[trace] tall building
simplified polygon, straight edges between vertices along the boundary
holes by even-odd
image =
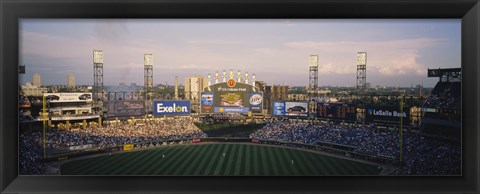
[[[33,86],[40,87],[41,85],[41,77],[39,73],[35,73],[33,76]]]
[[[207,86],[208,84],[208,80],[205,78],[199,75],[193,75],[193,76],[185,78],[185,98],[191,100],[198,100],[200,96],[200,92],[202,92],[203,88]]]
[[[48,91],[47,88],[43,88],[37,87],[28,82],[27,81],[26,85],[22,85],[21,87],[22,91],[23,92],[25,96],[32,96],[39,97],[43,96],[43,93],[46,93]]]
[[[76,85],[75,80],[75,76],[73,74],[69,74],[67,77],[67,86],[70,87],[75,87]]]
[[[288,99],[288,86],[282,85],[283,86],[276,85],[278,86],[273,85],[271,88],[272,100],[275,101],[284,101]]]

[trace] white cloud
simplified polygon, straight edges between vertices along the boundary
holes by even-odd
[[[368,41],[348,42],[344,41],[336,42],[321,42],[309,41],[289,42],[285,43],[285,46],[296,51],[300,51],[312,54],[319,54],[319,61],[326,60],[331,62],[325,64],[319,65],[319,73],[354,74],[356,71],[356,52],[363,51],[367,52],[367,73],[379,73],[385,76],[392,76],[409,74],[424,75],[427,69],[424,64],[419,64],[416,59],[420,57],[419,53],[422,49],[426,49],[444,43],[447,39],[419,38],[407,39],[380,41]]]
[[[318,70],[319,74],[329,74],[333,73],[338,74],[354,74],[356,70],[357,69],[352,68],[349,66],[344,66],[334,65],[331,61],[330,63],[324,64],[320,64]]]

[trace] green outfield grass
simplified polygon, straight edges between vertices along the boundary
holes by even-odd
[[[189,145],[183,145],[169,146],[139,151],[135,151],[102,156],[68,162],[61,166],[61,172],[65,175],[224,175],[243,176],[247,175],[252,176],[279,175],[283,176],[302,175],[378,175],[381,170],[377,166],[339,158],[327,156],[315,153],[288,148],[257,145],[253,144],[193,144]]]

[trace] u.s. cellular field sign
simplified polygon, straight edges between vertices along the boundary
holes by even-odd
[[[190,101],[154,101],[154,115],[158,116],[169,115],[189,115],[191,112]]]

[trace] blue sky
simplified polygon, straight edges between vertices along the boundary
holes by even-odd
[[[78,85],[93,85],[93,65],[92,56],[93,50],[104,50],[104,85],[117,85],[122,82],[143,85],[143,54],[148,53],[153,54],[154,71],[154,84],[163,83],[173,83],[176,75],[182,80],[184,76],[213,74],[217,71],[230,70],[255,73],[257,79],[274,85],[285,83],[289,85],[302,86],[308,85],[309,55],[319,55],[319,85],[344,86],[354,86],[356,82],[356,53],[360,51],[367,52],[367,81],[373,85],[406,87],[422,83],[427,87],[433,87],[438,79],[426,77],[428,68],[448,68],[461,66],[461,19],[403,20],[342,20],[338,19],[326,20],[287,20],[283,19],[269,20],[210,20],[198,19],[181,20],[133,19],[129,20],[95,19],[21,19],[20,24],[20,64],[27,66],[27,73],[19,78],[21,83],[31,82],[33,73],[40,73],[42,77],[42,84],[51,85],[66,84],[67,74],[74,73]]]

